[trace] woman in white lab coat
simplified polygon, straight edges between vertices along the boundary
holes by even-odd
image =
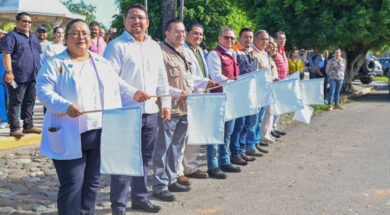
[[[100,138],[102,126],[102,112],[83,114],[83,111],[117,108],[122,107],[122,101],[129,101],[133,99],[140,103],[150,98],[147,94],[130,86],[123,81],[112,68],[110,63],[100,56],[88,51],[90,43],[90,31],[85,21],[76,19],[70,22],[66,27],[65,34],[67,49],[60,54],[48,60],[41,69],[37,78],[36,88],[38,97],[47,108],[44,120],[40,154],[52,158],[56,169],[60,184],[57,200],[58,214],[94,214],[96,199],[99,186],[100,170]]]

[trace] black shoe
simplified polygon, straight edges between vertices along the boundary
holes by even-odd
[[[168,185],[168,190],[171,192],[187,192],[191,190],[191,187],[186,185],[178,184],[180,183],[175,182],[175,183]]]
[[[168,191],[164,191],[156,194],[154,192],[153,196],[156,198],[162,200],[160,201],[171,202],[175,200],[175,196],[171,193]]]
[[[261,146],[265,147],[269,146],[269,144],[264,142],[260,142],[259,144],[256,144],[256,148],[257,146]]]
[[[284,135],[286,135],[286,132],[281,131],[277,130],[275,130],[276,133],[283,136]]]
[[[250,157],[245,155],[241,155],[241,158],[248,162],[251,162],[256,160],[256,158],[254,157]]]
[[[136,204],[132,204],[132,207],[131,208],[135,210],[141,210],[152,213],[158,213],[161,209],[161,207],[156,205],[154,205],[149,201],[145,202],[143,202]]]
[[[269,151],[260,147],[256,147],[257,150],[262,153],[268,153]]]
[[[279,134],[275,131],[271,131],[271,135],[276,138],[280,138],[281,137],[280,134]]]
[[[220,165],[220,169],[224,172],[238,173],[241,172],[241,168],[239,167],[234,166],[231,164],[227,164],[229,165]]]
[[[116,212],[112,211],[112,215],[126,215],[125,211],[120,211]]]
[[[225,173],[220,170],[221,169],[217,167],[217,168],[209,170],[208,171],[209,177],[217,179],[226,179],[227,177]]]

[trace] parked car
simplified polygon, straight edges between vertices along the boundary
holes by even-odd
[[[388,75],[390,71],[390,57],[381,57],[377,59],[379,60],[378,61],[381,63],[383,72],[385,76],[389,76]]]
[[[382,66],[379,62],[376,57],[370,57],[372,58],[367,58],[366,60],[358,71],[354,78],[356,79],[360,79],[360,81],[364,84],[370,84],[373,80],[374,76],[383,76],[383,73]]]

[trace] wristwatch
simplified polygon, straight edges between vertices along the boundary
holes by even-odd
[[[11,70],[9,71],[5,71],[6,74],[13,74],[13,71]]]

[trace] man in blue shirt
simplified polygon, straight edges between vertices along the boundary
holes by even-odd
[[[8,118],[10,130],[10,135],[18,138],[22,137],[26,133],[41,133],[41,129],[35,128],[33,124],[33,108],[36,96],[35,81],[36,77],[41,66],[40,59],[41,47],[39,41],[31,29],[32,24],[31,17],[28,13],[22,12],[17,14],[16,19],[16,28],[12,31],[5,35],[0,44],[0,50],[3,56],[3,62],[5,69],[4,81],[6,82],[9,92]],[[21,107],[21,117],[23,120],[23,131],[21,131],[18,118],[19,110]]]

